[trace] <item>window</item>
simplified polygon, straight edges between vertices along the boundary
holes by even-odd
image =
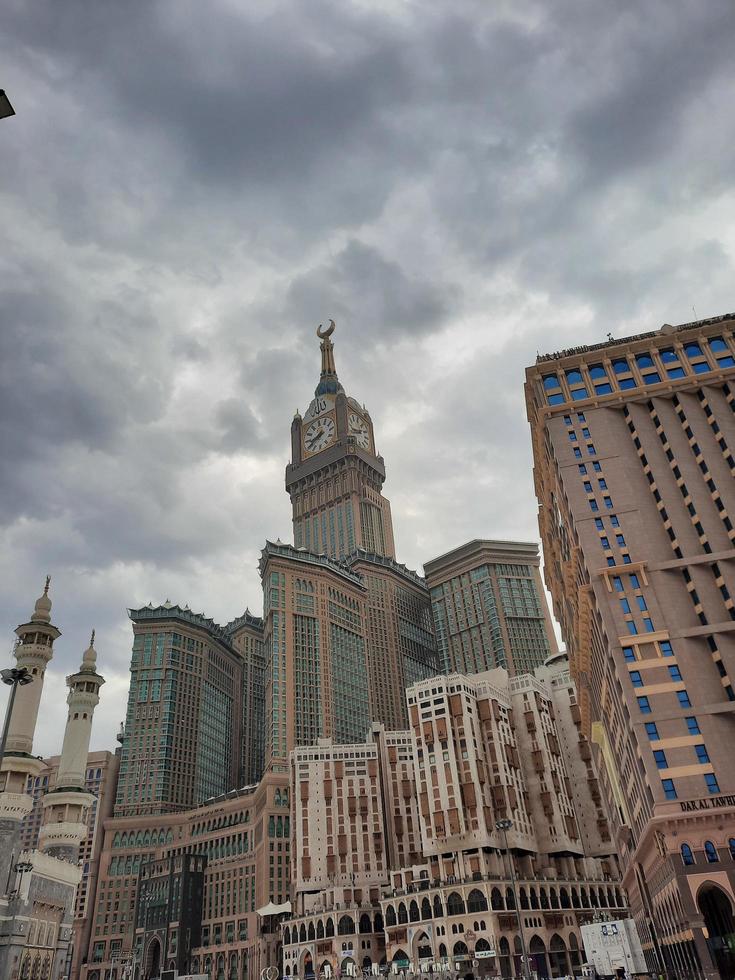
[[[628,378],[620,378],[618,381],[619,387],[624,390],[629,389],[636,387],[636,382],[634,378],[630,377]]]
[[[668,768],[666,757],[664,750],[655,750],[653,753],[655,762],[658,769],[664,769]]]
[[[592,486],[591,482],[586,480],[583,484],[585,492],[590,493],[592,493]]]
[[[682,676],[680,670],[678,666],[675,665],[668,668],[671,679],[675,681],[682,681]]]
[[[630,613],[631,611],[630,604],[627,598],[621,598],[620,601],[622,609],[624,613]]]
[[[604,523],[602,518],[596,518],[595,521],[595,525],[597,530],[603,530],[604,528]]]
[[[647,607],[645,599],[643,596],[640,595],[636,597],[637,604],[640,611],[647,611]]]
[[[603,478],[599,478],[598,481],[599,488],[602,490],[608,490],[606,482],[607,481]]]
[[[616,563],[616,561],[614,557],[610,556],[606,559],[608,567],[614,567]]]
[[[630,585],[632,589],[639,589],[640,587],[639,580],[637,574],[631,572],[630,577]]]
[[[694,865],[695,861],[691,847],[685,843],[681,845],[681,853],[683,864],[686,866]]]
[[[627,621],[626,624],[628,631],[630,635],[637,635],[638,631],[637,627],[634,621]]]
[[[684,369],[680,365],[675,367],[667,368],[667,375],[673,379],[685,377],[685,373]]]
[[[582,453],[580,448],[578,447],[574,447],[573,451],[575,459],[576,458],[582,458]]]
[[[572,390],[572,399],[576,401],[586,399],[588,395],[587,389],[583,387],[584,388],[577,388]]]
[[[593,464],[593,470],[598,473],[601,472],[601,463],[598,461],[593,461],[592,466]]]
[[[650,705],[649,698],[645,696],[639,696],[637,699],[638,705],[641,713],[651,713],[651,709]]]
[[[708,863],[719,863],[719,858],[718,853],[714,845],[711,841],[706,841],[704,845],[704,851],[706,859]]]
[[[700,744],[695,746],[695,751],[698,761],[703,764],[709,763],[710,759],[708,753],[704,744]]]
[[[711,369],[707,361],[697,361],[692,364],[695,373],[704,373],[710,371]]]
[[[694,342],[690,342],[684,346],[684,350],[686,355],[690,359],[694,357],[702,356],[702,351],[698,343]]]
[[[623,554],[622,556],[623,564],[630,564],[631,562],[631,558],[629,554]]]
[[[659,351],[661,359],[664,364],[674,363],[678,363],[679,358],[677,353],[671,348],[663,349]]]
[[[578,384],[582,383],[583,380],[582,375],[580,370],[576,369],[566,370],[566,378],[569,385]]]
[[[666,799],[673,800],[677,798],[677,795],[674,782],[672,779],[662,779],[662,785]]]
[[[666,640],[661,640],[659,643],[662,654],[666,657],[674,655],[673,649],[670,641]]]
[[[577,436],[576,432],[572,431],[571,430],[568,434],[569,440],[573,442],[577,441]]]
[[[645,723],[645,730],[650,740],[659,740],[660,737],[658,732],[656,723],[652,722],[647,722],[649,723]]]
[[[613,507],[613,503],[611,497],[607,496],[603,496],[603,500],[607,509],[612,509]]]
[[[577,414],[577,418],[578,422],[583,423],[587,420],[586,419],[585,416],[583,412],[578,412]]]
[[[617,532],[616,537],[616,542],[619,547],[625,547],[626,544],[625,539],[623,534]]]
[[[735,838],[730,838],[728,842],[729,852],[730,850],[730,856],[732,860],[735,860]]]
[[[550,393],[547,397],[548,403],[551,405],[555,405],[563,403],[565,400],[564,395],[560,393]]]
[[[587,475],[587,469],[585,464],[578,464],[578,468],[580,475]]]
[[[629,663],[636,661],[635,653],[633,647],[623,647],[623,653],[625,661]]]
[[[646,368],[650,368],[654,366],[653,360],[650,354],[645,353],[636,355],[636,362],[637,366],[641,369]]]
[[[643,375],[643,379],[644,383],[648,384],[652,384],[659,383],[661,380],[659,373],[654,371],[655,372],[650,372]]]
[[[572,423],[571,417],[570,415],[566,415],[565,414],[564,419],[565,424],[569,427],[571,427]]]
[[[620,576],[613,576],[613,586],[615,591],[620,592],[624,591],[622,580]]]
[[[680,706],[685,707],[691,707],[691,703],[689,699],[688,694],[686,690],[682,690],[677,692],[677,698]]]
[[[612,516],[611,517],[611,522],[612,526],[616,528],[620,526],[619,522],[619,518],[615,515],[614,515]]]
[[[610,546],[608,537],[603,535],[600,539],[601,546],[605,549],[608,549]]]
[[[592,498],[589,502],[592,512],[597,512],[599,511],[599,507],[596,500]]]
[[[697,721],[696,717],[689,716],[685,718],[689,734],[701,734],[701,731]]]
[[[726,343],[722,337],[711,337],[708,342],[711,350],[716,353],[729,351]]]
[[[646,632],[654,632],[655,628],[651,618],[647,617],[643,617],[643,621]]]
[[[630,671],[630,677],[631,681],[634,687],[639,687],[643,686],[643,683],[641,675],[639,671]]]
[[[602,379],[607,377],[606,371],[604,365],[600,363],[589,365],[589,371],[590,377],[594,380]]]
[[[556,374],[550,374],[548,375],[544,375],[542,379],[544,389],[548,391],[560,388],[560,383]]]
[[[595,383],[594,387],[597,394],[602,395],[607,394],[612,392],[612,387],[609,382],[601,382],[599,383]]]
[[[589,428],[585,427],[583,427],[582,432],[583,437],[589,439],[590,437],[590,432]]]
[[[588,456],[589,455],[596,455],[596,450],[593,443],[592,445],[591,443],[587,445]]]
[[[624,373],[628,373],[630,369],[627,359],[617,359],[612,362],[613,371],[617,375]]]
[[[708,773],[704,775],[706,787],[709,793],[712,794],[719,793],[720,791],[719,785],[714,773]]]

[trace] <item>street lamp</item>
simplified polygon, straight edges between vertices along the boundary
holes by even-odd
[[[507,818],[496,821],[495,827],[503,833],[504,849],[508,856],[508,862],[511,885],[514,901],[517,923],[522,950],[523,972],[526,980],[530,980],[530,967],[526,950],[525,940],[520,912],[513,867],[513,860],[508,848],[507,832],[513,825],[510,819]]]
[[[0,89],[0,119],[14,115],[15,111],[8,98],[4,90]]]
[[[29,671],[24,667],[3,668],[0,672],[0,676],[3,683],[11,687],[0,744],[0,766],[2,763],[16,692],[18,685],[24,686],[32,682],[33,678]]]

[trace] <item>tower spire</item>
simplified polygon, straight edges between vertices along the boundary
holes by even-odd
[[[338,379],[334,357],[334,349],[331,336],[335,329],[335,320],[330,319],[328,328],[324,329],[320,323],[316,333],[320,339],[321,361],[321,368],[320,381],[314,394],[335,394],[343,389]]]

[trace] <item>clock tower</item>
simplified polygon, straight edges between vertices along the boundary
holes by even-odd
[[[390,504],[381,492],[385,477],[384,460],[376,452],[372,420],[366,408],[346,394],[337,376],[331,336],[335,328],[334,320],[327,329],[317,328],[321,352],[321,373],[314,397],[303,417],[297,411],[291,426],[292,460],[286,469],[286,487],[292,503],[295,547],[341,559],[359,549],[391,558],[395,556]]]

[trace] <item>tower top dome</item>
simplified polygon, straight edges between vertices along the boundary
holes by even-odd
[[[52,602],[48,595],[50,583],[50,576],[47,575],[43,593],[36,601],[33,613],[31,617],[31,622],[37,622],[50,623],[51,618],[50,614],[52,606]]]
[[[315,392],[315,396],[326,394],[336,394],[343,391],[343,387],[339,381],[336,370],[333,344],[331,340],[331,335],[335,329],[335,321],[330,318],[330,326],[324,330],[321,323],[316,332],[321,341],[320,348],[322,358],[320,380]]]
[[[81,667],[82,671],[95,672],[97,655],[94,645],[96,631],[92,629],[89,646],[84,653]]]

